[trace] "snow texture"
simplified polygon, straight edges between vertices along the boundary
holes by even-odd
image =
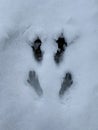
[[[43,0],[0,0],[0,130],[98,130],[98,0],[50,0],[49,1]],[[67,42],[67,46],[64,50],[62,59],[59,64],[55,63],[54,56],[59,48],[56,42],[62,33]],[[40,49],[43,53],[43,58],[39,62],[35,59],[34,54],[32,49],[32,45],[34,45],[34,42],[37,37],[39,37],[42,43]],[[62,85],[66,80],[66,73],[70,73],[72,77],[68,82],[70,87],[64,88],[63,97],[60,96],[60,90],[62,90]]]

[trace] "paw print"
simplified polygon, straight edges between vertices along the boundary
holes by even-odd
[[[72,76],[70,72],[66,73],[66,74],[61,85],[61,88],[59,92],[59,96],[63,96],[65,92],[65,91],[69,89],[73,83],[73,81]]]
[[[39,81],[38,76],[37,76],[35,71],[29,71],[28,80],[27,81],[30,85],[31,86],[33,87],[36,93],[40,96],[44,95],[43,94],[43,91],[40,85]]]
[[[57,52],[55,53],[54,58],[54,59],[56,63],[60,63],[62,59],[63,55],[64,52],[66,47],[67,47],[67,43],[62,33],[60,36],[56,41],[56,42],[58,46]]]
[[[41,46],[42,42],[39,37],[37,37],[32,46],[34,56],[36,60],[40,62],[41,60],[42,62],[43,55],[43,51],[42,53]]]

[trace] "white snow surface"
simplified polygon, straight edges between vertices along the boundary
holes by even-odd
[[[0,0],[0,130],[98,130],[98,1],[96,0],[41,0]],[[61,32],[63,32],[68,42],[68,46],[64,54],[63,60],[58,66],[54,61],[53,56],[56,51],[57,47],[55,41]],[[43,43],[42,46],[42,50],[44,51],[44,55],[42,63],[37,63],[34,58],[30,44],[34,39],[37,35],[40,36]],[[38,76],[41,86],[43,90],[43,95],[40,99],[37,95],[31,86],[27,83],[28,73],[31,70],[35,70]],[[73,82],[74,82],[69,91],[65,93],[64,97],[61,100],[58,95],[64,75],[64,74],[69,71],[73,74]]]

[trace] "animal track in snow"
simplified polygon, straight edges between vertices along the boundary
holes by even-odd
[[[31,71],[30,69],[27,82],[31,85],[29,86],[32,86],[33,87],[38,96],[42,96],[43,95],[43,91],[40,85],[40,83],[37,75],[35,71]]]
[[[61,61],[63,57],[63,55],[67,46],[68,46],[68,44],[65,38],[63,33],[61,33],[61,34],[55,42],[56,42],[58,47],[57,50],[57,51],[54,55],[54,59],[57,64],[59,64]],[[37,76],[35,71],[29,71],[29,77],[27,81],[28,81],[28,82],[34,89],[37,94],[37,95],[41,96],[43,95],[43,91],[40,85],[39,81],[38,76]],[[35,58],[38,62],[42,61],[43,57],[43,53],[41,49],[42,42],[40,38],[38,37],[37,36],[33,43],[31,47],[32,47],[34,56]],[[69,71],[65,76],[62,83],[61,82],[61,87],[59,91],[59,96],[62,97],[64,95],[65,91],[66,91],[70,88],[73,83],[72,75]]]
[[[67,72],[65,76],[61,85],[61,88],[59,92],[59,96],[62,97],[64,95],[65,91],[66,91],[70,88],[73,83],[72,74],[69,72]]]
[[[63,53],[64,53],[66,46],[67,48],[67,43],[63,35],[63,32],[56,41],[56,42],[58,46],[57,52],[55,53],[54,58],[54,59],[56,63],[60,63],[63,57]]]
[[[33,43],[32,48],[35,59],[39,62],[42,61],[43,57],[43,53],[41,49],[41,46],[42,42],[38,36],[35,41]]]

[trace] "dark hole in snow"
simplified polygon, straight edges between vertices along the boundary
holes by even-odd
[[[57,40],[56,41],[56,42],[58,46],[57,52],[55,53],[54,58],[55,62],[58,63],[62,60],[62,57],[66,47],[67,47],[67,43],[62,33]]]
[[[65,91],[69,89],[73,83],[72,74],[70,72],[66,73],[66,74],[61,85],[61,88],[59,92],[59,96],[62,97],[64,95]]]
[[[42,42],[39,37],[37,37],[32,46],[34,56],[37,61],[41,61],[43,57],[43,53],[41,49],[41,46]]]
[[[43,91],[40,85],[38,77],[35,71],[31,71],[30,69],[27,82],[31,85],[29,86],[32,86],[35,91],[36,92],[38,96],[42,96],[43,95]]]

